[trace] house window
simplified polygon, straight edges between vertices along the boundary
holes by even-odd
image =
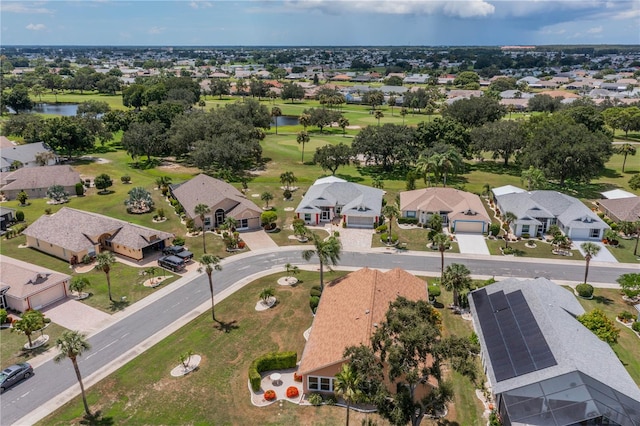
[[[325,378],[324,377],[320,378],[320,390],[323,391],[333,391],[333,379],[329,378]]]
[[[304,214],[304,220],[307,221],[311,221],[311,214]]]
[[[406,217],[409,218],[415,218],[416,216],[416,211],[407,211],[406,213]]]
[[[210,227],[211,225],[211,218],[209,217],[205,217],[204,224],[205,227]]]
[[[309,376],[308,379],[308,388],[311,390],[319,390],[319,378],[317,377]]]
[[[242,219],[239,221],[239,225],[238,228],[242,229],[247,228],[249,227],[248,223],[248,219]]]
[[[600,229],[591,229],[590,232],[590,238],[600,238]]]
[[[530,231],[530,225],[522,225],[522,229],[521,232],[524,233],[529,233]]]
[[[340,215],[341,213],[342,206],[337,206],[336,205],[335,210],[336,215]]]

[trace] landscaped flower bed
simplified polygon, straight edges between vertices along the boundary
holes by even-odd
[[[294,381],[298,382],[302,382],[302,375],[297,374],[299,373],[294,373]]]
[[[286,393],[287,398],[296,398],[299,396],[299,392],[297,388],[293,386],[291,386],[287,388]]]
[[[267,390],[264,394],[264,396],[265,400],[270,401],[272,401],[276,399],[276,394],[274,390]]]

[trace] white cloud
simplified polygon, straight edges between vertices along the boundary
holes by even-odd
[[[30,5],[23,3],[14,3],[16,2],[9,3],[5,2],[0,4],[0,12],[5,13],[13,13],[36,14],[51,14],[55,12],[53,10],[42,7],[38,4]]]
[[[495,7],[486,0],[451,0],[447,1],[437,0],[422,1],[416,0],[299,0],[285,1],[284,5],[294,9],[319,10],[328,14],[335,14],[341,12],[365,12],[381,14],[409,15],[413,14],[422,15],[442,15],[465,18],[487,16],[494,13]]]
[[[166,27],[159,27],[155,26],[151,28],[148,31],[149,34],[159,34],[165,31],[166,29]]]
[[[206,8],[210,8],[213,7],[213,6],[212,2],[208,1],[196,0],[189,2],[189,6],[194,9]]]
[[[29,30],[36,31],[46,30],[46,26],[43,24],[37,24],[29,23],[25,28]]]
[[[603,29],[602,25],[597,27],[593,27],[587,30],[586,32],[589,34],[597,34],[602,33]]]

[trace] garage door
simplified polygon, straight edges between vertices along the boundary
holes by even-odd
[[[39,309],[61,299],[65,298],[64,284],[62,283],[29,297],[30,307],[33,309]]]
[[[348,216],[347,219],[347,227],[362,228],[373,228],[373,219],[370,217],[360,217]]]
[[[483,222],[471,221],[455,221],[454,227],[455,225],[454,231],[457,232],[483,233]]]

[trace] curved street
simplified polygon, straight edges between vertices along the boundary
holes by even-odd
[[[192,273],[186,276],[112,317],[112,322],[88,338],[93,348],[78,360],[87,388],[105,377],[210,307],[210,295],[205,275]],[[53,364],[55,349],[34,359],[35,375],[5,392],[0,399],[0,425],[33,424],[79,393],[79,388],[70,361]],[[464,263],[476,278],[501,278],[512,277],[531,278],[541,276],[563,284],[580,281],[584,275],[585,261],[513,258],[477,255],[446,254],[445,263]],[[282,265],[289,263],[312,269],[317,267],[317,258],[305,263],[299,253],[306,247],[284,247],[276,250],[250,252],[224,259],[222,271],[214,272],[214,285],[217,296],[216,303],[258,277],[284,270]],[[387,269],[399,267],[416,274],[440,275],[440,257],[438,253],[399,252],[378,249],[364,252],[342,252],[339,268],[349,270],[364,267]],[[618,276],[625,273],[640,272],[638,265],[591,262],[588,280],[596,286],[613,287]]]

